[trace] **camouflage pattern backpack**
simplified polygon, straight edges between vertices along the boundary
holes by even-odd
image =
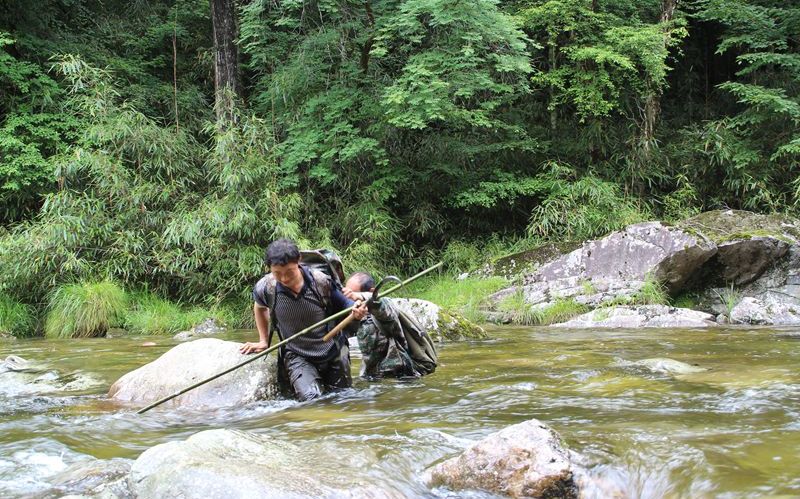
[[[370,315],[359,327],[357,335],[362,358],[361,376],[367,378],[396,377],[417,377],[434,372],[439,359],[434,344],[430,337],[413,317],[391,305],[391,301],[385,298],[375,302],[368,302]]]

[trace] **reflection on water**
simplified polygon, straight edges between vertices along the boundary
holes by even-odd
[[[49,490],[49,478],[80,460],[122,458],[132,459],[154,445],[212,428],[233,428],[331,448],[358,465],[347,471],[367,481],[386,483],[410,496],[447,496],[447,490],[429,491],[418,477],[430,464],[456,453],[471,442],[508,425],[536,417],[560,432],[580,467],[590,496],[604,497],[616,492],[630,497],[701,496],[744,497],[771,495],[800,496],[800,373],[797,369],[800,351],[796,330],[770,329],[575,331],[504,327],[491,331],[494,341],[445,345],[440,352],[441,367],[432,375],[416,381],[356,382],[354,388],[305,405],[285,400],[260,403],[243,408],[200,412],[158,409],[136,416],[136,407],[115,405],[104,398],[107,387],[121,375],[155,358],[175,344],[171,340],[159,338],[157,347],[141,348],[142,338],[0,341],[0,360],[11,353],[44,365],[49,376],[36,392],[20,391],[27,381],[0,372],[0,496],[20,497]],[[702,368],[675,375],[656,368],[665,364],[638,360],[665,358]],[[227,339],[240,340],[253,337],[253,332],[232,332]]]

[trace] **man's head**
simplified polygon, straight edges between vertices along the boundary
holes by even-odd
[[[277,281],[286,286],[290,286],[302,280],[302,275],[299,268],[300,251],[293,241],[283,238],[272,242],[267,248],[264,259],[270,270]]]
[[[345,285],[345,287],[354,292],[367,292],[372,290],[375,286],[375,282],[372,276],[365,272],[358,272],[353,274],[352,274]]]

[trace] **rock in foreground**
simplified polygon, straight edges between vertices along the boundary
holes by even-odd
[[[360,481],[347,469],[351,463],[342,462],[342,457],[309,444],[298,445],[251,433],[219,429],[200,432],[183,441],[174,441],[159,445],[144,452],[133,464],[129,481],[133,494],[140,499],[178,497],[186,499],[273,498],[345,497],[400,498],[401,494],[388,490],[381,490]]]
[[[147,404],[167,396],[235,365],[252,356],[239,354],[239,343],[209,338],[204,338],[176,346],[151,363],[124,375],[112,385],[108,396],[119,401]],[[211,408],[243,405],[254,401],[274,398],[278,393],[276,355],[268,355],[174,399],[167,404],[196,408]]]
[[[568,454],[554,430],[537,420],[533,419],[504,429],[478,442],[459,455],[435,466],[429,473],[428,481],[431,486],[445,486],[453,490],[477,489],[517,498],[540,498],[547,497],[570,498],[577,497],[577,491]]]

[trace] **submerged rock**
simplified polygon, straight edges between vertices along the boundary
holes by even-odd
[[[210,338],[204,338],[176,346],[154,361],[124,375],[111,386],[108,395],[115,400],[145,404],[156,401],[246,360],[252,356],[239,354],[239,343]],[[197,408],[237,406],[260,400],[273,398],[278,395],[276,354],[270,354],[180,396],[167,403],[179,406]]]
[[[101,381],[93,376],[79,371],[63,374],[49,367],[48,365],[27,360],[12,354],[0,363],[0,395],[6,396],[34,395],[61,392],[73,392],[86,390],[101,385]]]
[[[186,341],[202,337],[210,336],[224,332],[225,328],[221,326],[212,318],[208,318],[199,324],[196,325],[189,330],[180,332],[173,336],[173,339],[180,341]]]
[[[622,306],[602,308],[581,315],[564,323],[554,324],[558,327],[573,328],[625,328],[658,327],[683,328],[708,327],[717,325],[715,315],[693,310],[662,305],[644,305],[642,306]]]
[[[631,365],[640,366],[645,368],[653,372],[674,375],[690,374],[708,371],[706,369],[701,367],[695,366],[679,361],[667,358],[650,358],[630,363]]]
[[[479,339],[485,339],[487,335],[483,329],[457,313],[446,311],[434,303],[424,300],[409,298],[392,298],[392,303],[399,309],[415,317],[419,323],[429,334],[432,338],[438,341],[453,341]]]
[[[54,492],[63,497],[67,494],[93,497],[114,498],[125,499],[134,497],[131,493],[128,486],[128,475],[130,471],[132,461],[125,459],[113,459],[109,460],[97,460],[76,463],[48,480],[56,487]]]
[[[221,429],[200,432],[183,441],[174,441],[156,446],[144,452],[133,464],[129,480],[130,487],[135,496],[141,499],[172,497],[188,499],[268,498],[371,497],[404,497],[398,491],[386,490],[362,482],[348,471],[347,463],[342,463],[342,457],[312,444],[297,445],[257,434]]]
[[[544,497],[575,498],[578,494],[568,453],[556,432],[538,420],[533,419],[504,429],[489,436],[466,449],[461,455],[447,460],[433,467],[426,478],[431,486],[445,486],[454,490],[476,489],[517,498],[537,498]]]

